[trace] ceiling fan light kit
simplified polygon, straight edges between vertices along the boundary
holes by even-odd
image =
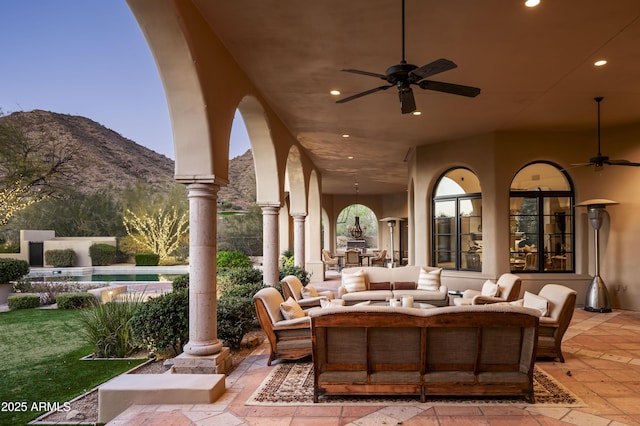
[[[428,77],[456,68],[456,64],[452,61],[442,58],[420,67],[406,62],[405,57],[405,0],[402,0],[402,59],[400,63],[387,68],[385,74],[381,74],[354,69],[345,69],[341,71],[379,78],[390,84],[370,89],[336,101],[336,103],[344,103],[396,86],[398,90],[401,109],[402,114],[413,113],[416,109],[415,97],[411,85],[416,85],[422,89],[436,91],[469,97],[476,97],[481,90],[475,87],[436,81],[424,80]]]

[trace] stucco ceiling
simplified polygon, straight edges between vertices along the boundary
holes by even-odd
[[[407,178],[406,154],[415,146],[446,141],[502,130],[588,130],[596,127],[596,96],[605,96],[602,106],[603,127],[640,121],[640,3],[636,0],[545,0],[536,8],[526,8],[523,0],[452,0],[442,1],[406,0],[406,60],[418,67],[441,57],[454,61],[459,67],[429,79],[479,87],[483,90],[476,99],[413,88],[421,116],[401,115],[396,89],[392,88],[340,105],[328,91],[338,88],[344,97],[382,85],[379,79],[339,71],[345,67],[385,74],[385,69],[401,60],[401,0],[242,0],[224,1],[194,0],[209,24],[320,170],[324,193],[353,193],[353,181],[358,179],[361,193],[385,193],[406,190]],[[595,60],[605,58],[609,64],[595,68]],[[587,160],[581,155],[575,162]],[[342,134],[352,135],[346,141]]]

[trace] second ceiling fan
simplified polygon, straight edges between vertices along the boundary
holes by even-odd
[[[345,103],[364,96],[396,86],[398,90],[402,114],[410,113],[416,110],[415,99],[411,85],[417,85],[422,89],[442,92],[469,97],[476,97],[480,92],[479,88],[450,83],[428,80],[426,78],[458,67],[455,63],[447,59],[441,58],[420,67],[407,63],[405,59],[405,0],[402,0],[402,58],[401,62],[388,68],[384,75],[376,73],[354,69],[345,69],[341,71],[379,78],[389,83],[336,101],[338,103]]]

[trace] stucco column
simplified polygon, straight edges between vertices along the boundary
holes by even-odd
[[[279,229],[278,231],[280,206],[279,204],[260,204],[263,216],[263,281],[265,285],[276,286],[279,281]]]
[[[305,225],[306,213],[296,213],[292,215],[294,222],[294,265],[300,267],[305,268]]]
[[[222,344],[217,337],[216,259],[217,209],[217,193],[220,186],[213,184],[195,183],[187,186],[188,190],[190,230],[189,267],[189,341],[184,348],[184,352],[189,355],[204,356],[218,353],[222,348]]]

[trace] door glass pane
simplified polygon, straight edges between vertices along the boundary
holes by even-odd
[[[482,251],[483,247],[482,234],[482,200],[477,197],[472,199],[460,199],[460,219],[461,263],[461,269],[478,271],[482,271]]]
[[[448,268],[455,268],[456,254],[456,233],[455,214],[456,210],[455,201],[439,201],[434,203],[435,210],[434,229],[435,257],[434,262],[436,266]]]

